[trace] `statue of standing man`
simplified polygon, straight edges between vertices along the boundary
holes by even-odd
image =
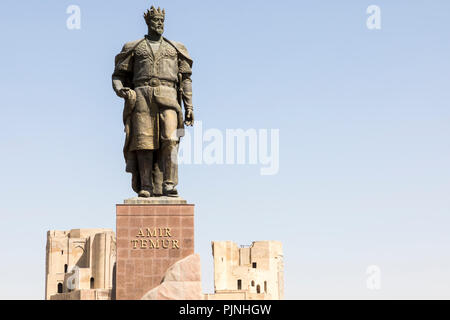
[[[190,57],[184,45],[178,42],[170,41],[162,36],[164,28],[165,11],[152,7],[144,13],[144,18],[148,27],[148,33],[144,38],[126,43],[119,54],[115,58],[115,68],[112,77],[113,88],[117,95],[125,99],[123,118],[125,127],[126,137],[124,148],[124,155],[126,163],[126,171],[132,173],[132,187],[139,197],[164,196],[178,197],[176,187],[178,180],[178,169],[177,158],[180,139],[184,134],[184,124],[192,127],[194,120],[192,98],[192,83],[191,78],[193,61]],[[183,101],[185,111],[184,120],[181,106]]]

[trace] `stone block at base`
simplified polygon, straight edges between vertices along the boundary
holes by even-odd
[[[117,204],[116,210],[117,259],[116,272],[116,299],[123,300],[137,300],[142,298],[147,292],[161,284],[162,279],[168,268],[178,261],[194,253],[194,205],[177,203],[169,204],[131,204]]]
[[[203,298],[201,283],[201,275],[200,256],[197,254],[193,254],[173,264],[166,272],[162,283],[145,294],[142,298],[142,300],[202,300]]]

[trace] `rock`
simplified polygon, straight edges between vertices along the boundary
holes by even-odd
[[[188,256],[185,258],[178,261],[170,267],[167,270],[160,285],[147,292],[140,300],[202,300],[203,298],[201,283],[201,273],[200,258],[199,254],[194,254]]]

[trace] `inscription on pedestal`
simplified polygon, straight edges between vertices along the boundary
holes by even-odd
[[[135,237],[139,239],[132,239],[131,241],[133,249],[141,248],[142,249],[168,249],[170,248],[175,249],[179,249],[179,239],[152,239],[158,237],[167,237],[171,238],[172,237],[171,233],[171,229],[167,227],[163,228],[146,228],[146,233],[143,232],[143,228],[139,228],[139,232]],[[141,239],[145,237],[149,238],[151,239]]]

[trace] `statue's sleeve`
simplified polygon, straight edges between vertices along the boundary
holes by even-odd
[[[182,76],[182,83],[181,83],[183,103],[186,110],[188,109],[193,110],[192,95],[192,82],[191,78],[192,72],[192,60],[183,55],[179,54],[179,62],[178,66],[179,68],[179,72]]]
[[[131,87],[132,83],[133,71],[134,56],[132,48],[129,44],[125,44],[122,49],[120,53],[116,55],[115,60],[115,66],[112,78],[113,89],[117,92],[124,87]]]

